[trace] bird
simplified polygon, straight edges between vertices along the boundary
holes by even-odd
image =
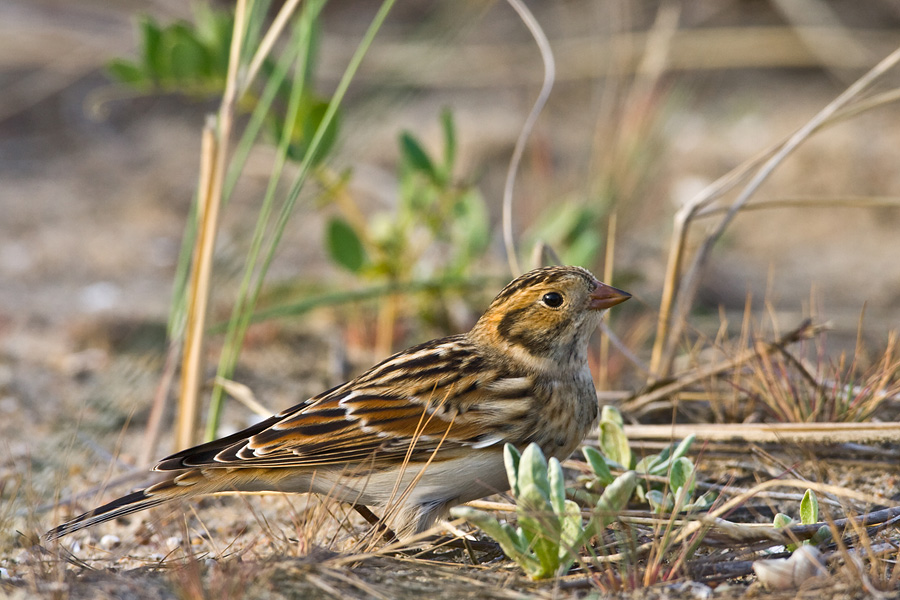
[[[584,267],[554,266],[535,269],[514,279],[500,291],[469,332],[418,344],[393,355],[352,379],[234,434],[183,450],[159,461],[154,470],[164,473],[164,479],[71,519],[44,534],[47,542],[88,527],[172,501],[227,491],[314,493],[350,504],[401,538],[428,530],[454,506],[509,489],[502,453],[507,442],[521,450],[533,441],[547,457],[567,458],[579,445],[598,419],[598,401],[587,359],[588,341],[607,309],[630,299],[630,294],[601,282]],[[382,511],[377,518],[369,507]]]

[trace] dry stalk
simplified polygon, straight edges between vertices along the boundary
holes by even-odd
[[[848,196],[830,198],[796,197],[757,201],[744,207],[744,212],[772,209],[787,208],[862,208],[868,209],[877,208],[900,208],[900,197],[882,196]],[[712,207],[697,213],[696,218],[698,219],[722,214],[728,211],[726,207]]]
[[[193,255],[190,278],[187,289],[188,299],[184,345],[182,357],[178,410],[175,428],[175,449],[190,447],[194,444],[199,422],[199,391],[201,383],[202,359],[206,311],[208,305],[212,255],[219,204],[213,200],[213,183],[217,150],[213,124],[208,120],[202,132],[201,166],[197,216],[199,225]]]
[[[508,4],[515,10],[532,35],[541,55],[544,67],[544,75],[541,90],[521,130],[516,142],[507,172],[503,193],[502,212],[503,237],[508,261],[512,274],[517,277],[521,272],[513,238],[512,215],[513,189],[516,174],[525,148],[525,144],[533,129],[539,115],[548,99],[554,83],[556,68],[552,49],[546,36],[539,23],[522,0],[507,0]]]
[[[700,211],[733,185],[739,177],[756,167],[742,166],[710,186],[683,206],[676,214],[657,333],[651,366],[656,378],[665,378],[671,371],[674,356],[698,291],[702,273],[707,265],[712,249],[731,222],[776,168],[795,150],[814,133],[834,119],[850,102],[854,100],[875,81],[900,61],[900,49],[897,49],[850,86],[784,142],[776,146],[770,157],[758,168],[710,234],[705,237],[685,275],[681,277],[681,265],[684,259],[688,228]]]
[[[214,378],[214,384],[222,387],[225,392],[238,401],[256,415],[263,418],[268,418],[276,412],[263,405],[256,399],[255,395],[250,387],[241,383],[221,377]]]
[[[828,3],[821,0],[773,0],[772,5],[792,27],[794,31],[803,44],[821,63],[831,74],[840,77],[843,81],[849,74],[847,64],[870,64],[871,58],[870,53],[848,27],[843,24],[838,16]],[[827,28],[831,33],[828,39],[815,33],[822,28]]]
[[[877,503],[880,499],[842,487],[806,481],[789,479],[765,481],[723,504],[705,515],[701,515],[679,528],[676,536],[670,544],[671,548],[688,542],[695,534],[715,531],[734,540],[745,542],[770,541],[776,544],[782,544],[811,536],[823,524],[795,526],[783,530],[762,526],[741,525],[726,521],[721,517],[761,492],[773,487],[794,487],[800,489],[811,489],[823,495],[830,494],[869,503]],[[586,562],[614,563],[633,561],[653,551],[658,542],[652,541],[641,545],[629,552],[593,557],[581,557]],[[840,526],[870,524],[886,521],[900,513],[900,507],[836,521]]]
[[[247,21],[247,0],[238,0],[235,10],[234,24],[225,89],[215,124],[207,122],[203,134],[200,189],[198,195],[198,231],[188,288],[188,309],[175,440],[176,449],[189,447],[196,443],[199,420],[199,394],[203,370],[202,359],[206,317],[209,299],[213,252],[218,225],[218,217],[227,162],[228,150],[238,93],[238,83],[241,46]]]
[[[300,0],[287,0],[282,6],[260,43],[249,64],[240,86],[240,95],[243,95],[249,88],[259,71],[263,63],[270,53],[275,43],[299,5]]]
[[[608,218],[606,251],[604,259],[603,277],[603,281],[610,283],[613,279],[615,250],[617,218],[615,211]],[[610,349],[610,337],[606,336],[602,336],[600,340],[598,379],[597,389],[608,390],[609,384],[608,362]]]
[[[172,340],[169,345],[167,352],[162,375],[156,389],[143,441],[141,453],[138,458],[137,466],[142,467],[149,466],[157,454],[157,450],[162,428],[162,422],[169,393],[175,374],[180,348],[177,341]]]
[[[478,43],[436,48],[433,39],[422,41],[406,41],[382,44],[372,50],[368,63],[372,66],[361,76],[367,81],[382,81],[388,77],[434,90],[495,88],[499,85],[520,86],[540,85],[541,75],[521,58],[533,51],[533,43]],[[788,68],[817,68],[822,66],[822,60],[810,51],[793,26],[724,27],[683,28],[672,33],[666,58],[667,72],[698,72],[743,69]],[[569,37],[553,40],[558,67],[555,81],[573,83],[634,74],[646,66],[646,49],[655,33],[651,31],[615,33],[600,39],[596,34]],[[809,37],[838,48],[845,32],[857,39],[864,40],[874,56],[883,56],[897,46],[900,36],[896,30],[852,28],[839,31],[826,27],[807,27],[804,32]],[[422,69],[416,59],[437,53],[452,54],[457,60],[447,62],[438,69]],[[867,69],[873,61],[845,55],[836,67],[857,70]],[[476,71],[469,67],[473,63],[481,66]],[[345,41],[340,46],[350,48],[349,42]],[[346,60],[346,56],[339,56],[338,60]]]
[[[814,324],[807,320],[775,342],[763,344],[756,344],[754,348],[747,349],[734,358],[698,368],[683,374],[670,383],[655,388],[623,403],[621,409],[626,412],[633,414],[639,414],[649,405],[685,389],[694,384],[734,369],[754,359],[766,356],[789,344],[814,337],[825,329],[825,325],[819,324]]]
[[[624,428],[629,440],[642,439],[667,440],[680,439],[694,433],[699,440],[715,442],[720,441],[742,441],[746,442],[791,444],[802,443],[877,443],[895,441],[900,437],[900,422],[883,422],[881,423],[791,423],[707,424],[643,425],[626,425]]]

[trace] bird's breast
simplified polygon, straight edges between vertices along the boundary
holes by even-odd
[[[535,410],[538,421],[536,429],[538,433],[533,440],[538,444],[547,457],[555,457],[561,460],[569,456],[580,444],[591,429],[598,415],[598,406],[596,393],[590,373],[586,367],[567,376],[557,377],[539,386],[545,392],[534,400],[540,404]]]

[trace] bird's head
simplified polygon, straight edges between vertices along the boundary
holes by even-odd
[[[554,266],[533,270],[515,279],[500,292],[473,328],[470,336],[477,341],[504,348],[508,353],[534,364],[579,365],[585,363],[587,341],[607,309],[631,298],[630,294],[599,282],[587,269],[571,266]]]

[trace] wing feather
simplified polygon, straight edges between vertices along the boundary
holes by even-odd
[[[441,455],[466,447],[481,448],[510,439],[510,420],[524,424],[532,405],[530,378],[507,375],[502,370],[485,368],[486,360],[465,336],[453,336],[417,346],[387,359],[352,381],[332,389],[233,435],[174,454],[159,463],[156,470],[173,470],[198,467],[287,467],[296,468],[345,465],[367,461],[374,465],[395,463],[409,455],[412,461],[428,460],[440,448],[432,460],[442,460]]]

